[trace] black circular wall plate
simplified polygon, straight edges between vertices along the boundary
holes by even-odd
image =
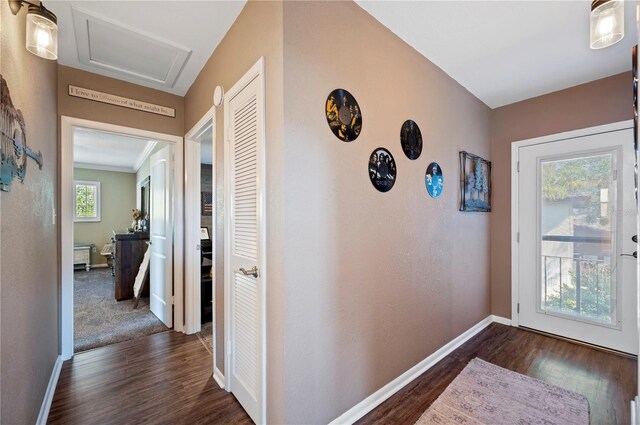
[[[347,90],[341,89],[335,89],[328,96],[325,109],[327,121],[331,130],[337,138],[345,142],[349,142],[353,141],[359,136],[362,126],[362,116],[360,108],[356,100]]]
[[[414,160],[418,159],[421,153],[423,144],[421,132],[417,124],[412,120],[407,120],[402,125],[400,134],[401,144],[404,153],[410,160]]]
[[[387,192],[394,186],[396,179],[397,173],[395,160],[392,155],[387,149],[379,147],[372,152],[369,161],[368,169],[371,182],[376,189],[381,192]]]

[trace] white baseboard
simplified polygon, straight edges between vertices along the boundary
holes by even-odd
[[[221,371],[217,367],[214,367],[214,374],[213,376],[215,381],[217,382],[221,389],[225,389],[225,378]]]
[[[36,425],[46,425],[50,409],[55,391],[63,362],[61,355],[58,355],[52,371],[45,395],[43,400],[37,420]]]
[[[503,323],[509,319],[502,318],[495,320],[497,316],[490,315],[423,360],[383,387],[366,398],[331,422],[330,425],[345,425],[354,423],[422,374],[493,322]]]
[[[505,325],[512,326],[512,320],[500,316],[492,315],[491,317],[493,322]]]

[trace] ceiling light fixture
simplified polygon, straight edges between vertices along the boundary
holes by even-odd
[[[620,41],[624,36],[624,0],[595,0],[591,2],[590,23],[590,45],[591,49],[599,49],[608,47]]]
[[[10,9],[14,15],[17,15],[23,5],[28,4],[26,32],[26,47],[28,51],[42,58],[52,60],[56,60],[58,56],[58,33],[57,18],[52,12],[45,8],[42,3],[38,4],[31,3],[25,0],[8,0]]]

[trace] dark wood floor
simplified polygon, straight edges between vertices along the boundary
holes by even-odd
[[[169,331],[76,354],[73,359],[64,363],[54,397],[48,420],[49,424],[105,424],[168,423],[172,424],[231,423],[236,424],[253,423],[234,397],[219,387],[212,377],[212,357],[195,335],[188,336],[177,332]]]
[[[588,398],[592,425],[625,424],[630,422],[630,400],[635,397],[637,369],[636,360],[520,329],[494,323],[466,343],[360,420],[357,424],[414,424],[425,410],[431,405],[471,359],[477,357],[503,367],[582,394]]]
[[[196,337],[174,332],[165,332],[77,354],[72,360],[64,363],[53,401],[48,422],[52,424],[102,424],[169,423],[173,424],[222,423],[251,423],[250,419],[233,396],[220,388],[211,376],[211,356]],[[503,325],[493,324],[487,328],[359,421],[360,424],[413,424],[472,358],[477,357],[509,369],[582,394],[590,400],[591,424],[629,424],[629,401],[634,397],[636,385],[636,360]]]

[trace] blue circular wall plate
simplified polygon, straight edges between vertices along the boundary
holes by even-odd
[[[439,198],[443,191],[444,179],[442,170],[438,163],[433,162],[428,165],[425,175],[425,182],[427,190],[429,194],[432,198]]]

